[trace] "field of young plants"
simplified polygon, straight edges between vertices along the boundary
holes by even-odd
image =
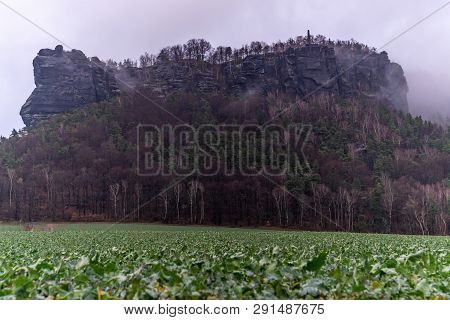
[[[120,225],[112,227],[105,224],[90,225],[59,225],[51,232],[39,231],[27,232],[13,226],[0,225],[0,298],[9,299],[311,299],[450,299],[450,237],[431,237],[302,232],[267,231],[237,229],[157,226],[149,225]]]

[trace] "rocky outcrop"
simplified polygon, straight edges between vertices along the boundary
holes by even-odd
[[[227,91],[231,92],[237,95],[258,93],[263,94],[276,91],[297,95],[303,97],[316,91],[323,91],[331,93],[339,93],[339,89],[337,83],[337,71],[336,58],[333,49],[325,46],[308,45],[300,48],[289,48],[281,53],[270,53],[263,55],[252,55],[245,58],[241,64],[235,65],[228,63],[222,66],[222,71],[223,79]]]
[[[119,93],[119,90],[113,72],[110,70],[97,58],[88,59],[83,52],[77,50],[73,50],[69,52],[63,50],[63,46],[57,46],[55,50],[47,49],[40,50],[37,56],[33,61],[34,71],[34,75],[36,87],[22,108],[20,113],[26,125],[30,125],[42,119],[46,119],[51,115],[72,110],[74,108],[105,100]]]
[[[147,87],[163,96],[178,91],[198,91],[206,93],[220,92],[237,96],[252,94],[267,94],[271,92],[280,92],[305,97],[317,92],[324,92],[344,97],[365,96],[384,101],[393,108],[403,111],[408,111],[407,96],[407,84],[401,66],[389,60],[387,53],[365,53],[353,51],[345,47],[335,48],[323,45],[309,44],[295,48],[289,48],[284,51],[248,56],[238,62],[233,61],[214,65],[204,62],[184,60],[179,62],[164,61],[142,69],[134,67],[110,70],[97,58],[88,59],[81,51],[74,50],[65,53],[60,45],[55,50],[45,49],[41,50],[33,62],[35,75],[36,88],[23,107],[21,112],[24,122],[28,125],[54,114],[68,111],[78,107],[108,99],[121,91],[127,91],[137,86]]]
[[[185,61],[179,63],[171,62],[161,62],[144,69],[132,68],[125,75],[123,70],[117,76],[125,81],[139,82],[164,96],[177,91],[199,91],[207,93],[218,92],[240,96],[250,94],[266,94],[270,92],[282,92],[303,97],[319,92],[324,92],[341,96],[346,98],[359,95],[383,100],[393,108],[403,111],[408,111],[407,94],[407,84],[401,66],[390,61],[386,53],[357,53],[343,48],[336,50],[330,47],[310,44],[299,48],[289,48],[283,52],[248,56],[238,63],[228,62],[218,65]]]
[[[361,95],[371,97],[385,101],[393,108],[401,111],[408,112],[408,107],[407,96],[408,88],[406,79],[402,68],[399,64],[390,62],[387,52],[375,53],[366,53],[354,52],[344,47],[336,49],[336,58],[339,77],[339,91],[342,96],[349,97],[357,95]]]

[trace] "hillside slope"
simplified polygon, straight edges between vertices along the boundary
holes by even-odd
[[[0,142],[2,172],[0,179],[0,198],[3,218],[26,220],[69,220],[158,221],[169,223],[207,224],[242,226],[274,226],[318,230],[381,232],[431,234],[449,234],[450,136],[448,131],[405,113],[393,110],[377,100],[361,97],[348,99],[324,94],[316,95],[306,102],[287,94],[249,95],[242,97],[219,93],[187,92],[172,93],[164,97],[143,86],[138,92],[55,116]],[[294,124],[305,124],[312,129],[302,149],[294,148],[293,153],[302,156],[303,164],[311,170],[285,173],[269,177],[263,174],[244,175],[241,171],[231,175],[221,171],[211,177],[199,174],[138,176],[137,124],[157,125],[186,123],[198,127],[203,124],[227,125],[246,124],[263,126],[276,116],[271,123],[284,127]],[[226,159],[236,164],[246,157],[245,152],[232,155],[225,145],[218,145],[215,159],[219,162]],[[275,155],[284,154],[288,141],[281,139],[273,143]],[[262,168],[268,164],[257,158],[255,165]]]

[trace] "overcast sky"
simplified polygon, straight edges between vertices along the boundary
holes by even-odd
[[[0,0],[0,23],[2,28],[0,39],[0,135],[8,135],[12,129],[24,127],[18,111],[34,88],[32,61],[40,48],[54,48],[58,43],[42,31],[1,5],[6,3],[34,22],[72,47],[84,51],[86,55],[121,60],[128,57],[136,59],[145,51],[156,53],[165,46],[184,42],[192,38],[204,37],[214,45],[227,45],[236,47],[254,40],[261,40],[270,43],[304,34],[308,28],[314,34],[322,34],[332,39],[354,39],[374,47],[380,47],[433,11],[444,4],[447,0],[385,0],[377,1],[343,0],[327,1],[277,0],[127,0]],[[410,88],[409,98],[411,112],[425,111],[430,112],[437,110],[444,114],[450,114],[450,4],[442,10],[386,47],[391,60],[400,63],[405,71]]]

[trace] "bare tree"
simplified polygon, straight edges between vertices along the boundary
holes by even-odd
[[[182,185],[183,184],[179,183],[175,185],[173,189],[174,190],[175,200],[177,215],[177,220],[180,221],[180,202],[182,190]]]
[[[357,190],[353,189],[349,191],[345,189],[343,191],[343,197],[345,202],[346,210],[347,230],[349,231],[353,231],[354,221],[355,209],[355,205],[357,202],[359,194]]]
[[[447,231],[447,220],[449,216],[448,203],[450,188],[448,188],[442,183],[437,183],[433,185],[428,185],[422,186],[423,190],[425,194],[427,206],[427,211],[430,211],[432,204],[435,211],[430,217],[434,219],[435,229],[432,234],[439,234],[446,235]]]
[[[370,125],[372,120],[370,116],[370,113],[369,113],[365,115],[361,123],[361,128],[360,137],[366,145],[368,142],[368,141],[370,130],[369,131]]]
[[[323,221],[324,213],[323,206],[325,197],[330,193],[330,189],[326,186],[322,184],[317,185],[313,184],[313,189],[312,187],[314,199],[315,202],[317,198],[317,204],[315,204],[316,209],[316,213],[319,213],[320,217],[320,224],[323,225]]]
[[[137,221],[141,220],[140,219],[140,203],[142,191],[142,185],[138,182],[136,182],[135,187],[136,203],[136,213]]]
[[[156,58],[154,55],[150,54],[147,52],[146,52],[142,55],[141,55],[139,59],[140,65],[141,68],[145,68],[153,65],[156,59]]]
[[[278,187],[273,189],[272,191],[272,195],[274,198],[278,214],[279,220],[279,225],[281,226],[283,225],[282,221],[282,217],[284,216],[286,225],[288,225],[289,221],[288,200],[288,194],[287,190],[285,186],[281,186],[283,187]]]
[[[116,220],[117,218],[117,204],[120,187],[121,186],[117,183],[116,183],[109,186],[111,197],[112,202],[113,200],[114,216]]]
[[[422,220],[421,209],[419,203],[419,202],[416,197],[412,196],[410,196],[405,206],[405,210],[412,212],[415,219],[418,224],[422,234],[423,235],[425,234],[424,225],[424,221]]]
[[[12,196],[14,180],[16,176],[16,172],[14,169],[8,168],[7,167],[7,172],[9,180],[10,185],[9,192],[9,206],[11,209],[12,205]]]
[[[181,61],[184,57],[184,53],[183,48],[181,45],[175,45],[170,48],[170,55],[171,59],[177,62]]]
[[[128,184],[126,180],[122,180],[121,182],[122,186],[122,195],[123,193],[122,202],[122,213],[123,217],[126,217],[127,209],[127,194]]]
[[[190,183],[188,190],[189,199],[190,203],[190,222],[193,223],[195,219],[194,212],[194,205],[196,205],[196,201],[198,188],[198,181],[196,180],[192,180]]]
[[[160,198],[163,202],[164,210],[162,216],[162,220],[165,221],[167,220],[168,212],[168,194],[167,192],[163,192],[163,193],[159,195]]]
[[[46,181],[47,201],[47,207],[51,212],[54,219],[55,217],[55,209],[53,203],[53,189],[54,177],[49,167],[44,167],[42,170]]]
[[[257,41],[250,43],[250,53],[258,55],[262,53],[263,47],[261,42]]]
[[[211,44],[207,41],[203,39],[199,39],[198,42],[198,48],[199,56],[200,60],[204,61],[207,54],[212,48]]]
[[[423,235],[428,234],[428,227],[426,222],[427,212],[427,199],[425,194],[423,185],[417,184],[412,192],[409,196],[408,200],[405,206],[406,210],[412,213],[422,234]]]
[[[389,128],[382,124],[377,113],[375,113],[375,114],[372,118],[372,127],[374,135],[375,140],[378,142],[386,138],[389,132]]]
[[[199,203],[200,207],[200,223],[202,224],[204,221],[205,216],[204,203],[204,185],[201,183],[199,183],[198,186],[198,188],[200,192],[200,199]]]
[[[309,204],[308,203],[308,196],[302,193],[300,194],[298,194],[296,198],[299,206],[300,206],[300,226],[303,226],[303,222],[305,209],[305,205]]]
[[[206,56],[210,52],[212,48],[211,44],[207,41],[203,39],[191,39],[183,46],[185,54],[187,59],[192,59],[194,58],[199,61],[205,61]]]
[[[197,222],[198,210],[200,208],[200,217],[199,222],[202,223],[204,219],[204,185],[196,179],[190,182],[188,190],[188,194],[190,203],[191,222]]]
[[[438,197],[439,212],[439,216],[440,233],[443,235],[447,235],[447,222],[446,220],[450,217],[449,208],[449,202],[450,188],[446,187],[443,183],[439,183],[441,184],[438,184],[438,188],[437,192],[438,194],[437,199]]]
[[[383,205],[388,214],[389,222],[389,230],[387,231],[391,232],[392,228],[392,214],[393,210],[394,196],[392,180],[384,173],[381,176],[380,181],[383,188]]]
[[[226,47],[225,50],[225,60],[227,61],[231,60],[232,52],[232,48],[230,47]]]

